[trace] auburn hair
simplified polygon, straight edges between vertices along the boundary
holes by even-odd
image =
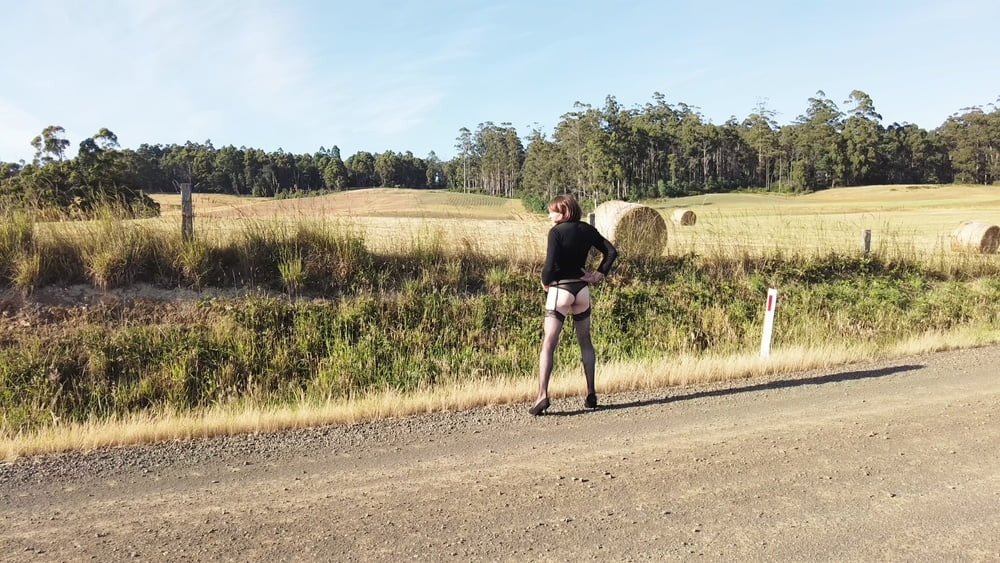
[[[581,221],[582,211],[580,206],[576,199],[571,194],[565,194],[554,197],[548,204],[549,211],[560,213],[567,218],[567,221]]]

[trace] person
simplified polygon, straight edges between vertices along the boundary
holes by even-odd
[[[543,336],[539,361],[539,386],[537,400],[529,410],[532,415],[541,415],[549,406],[548,385],[553,366],[553,357],[566,316],[572,313],[577,339],[580,347],[587,388],[585,408],[597,408],[595,384],[595,353],[591,340],[591,298],[589,286],[603,280],[609,273],[618,255],[617,249],[590,224],[581,221],[581,209],[576,199],[570,195],[559,195],[548,203],[549,217],[554,225],[548,233],[547,252],[541,275],[542,288],[547,292],[543,328]],[[593,247],[604,256],[596,271],[585,271],[588,254]]]

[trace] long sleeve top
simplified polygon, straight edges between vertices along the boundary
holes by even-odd
[[[577,279],[583,275],[584,268],[590,249],[595,248],[604,256],[597,270],[607,276],[618,255],[617,249],[590,224],[577,221],[568,221],[556,225],[549,231],[548,238],[546,260],[542,270],[542,283],[546,285],[558,280],[567,279]]]

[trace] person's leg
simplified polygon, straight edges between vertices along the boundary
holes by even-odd
[[[588,395],[595,395],[595,374],[596,354],[591,340],[590,327],[591,322],[589,316],[585,318],[581,319],[574,317],[574,327],[581,352],[581,358],[585,375]]]
[[[530,412],[535,415],[543,412],[548,405],[548,386],[553,366],[554,353],[558,343],[565,316],[570,310],[574,301],[574,296],[568,292],[555,287],[549,287],[546,303],[546,311],[543,323],[543,336],[541,349],[539,357],[539,382],[538,397]]]
[[[554,310],[546,313],[543,324],[543,336],[541,349],[539,359],[539,386],[538,395],[536,403],[540,402],[548,398],[548,386],[553,366],[553,360],[554,352],[557,347],[561,331],[564,321],[557,317]]]
[[[587,398],[585,405],[590,408],[596,407],[595,371],[596,367],[596,356],[591,337],[591,320],[590,316],[591,308],[591,302],[589,288],[585,288],[578,293],[572,308],[574,323],[574,327],[581,352],[581,356],[587,387]]]

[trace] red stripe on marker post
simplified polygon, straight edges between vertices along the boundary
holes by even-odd
[[[777,290],[773,288],[769,288],[767,295],[764,322],[760,352],[760,357],[764,359],[768,358],[770,353],[771,343],[773,331],[773,325],[777,299]]]

